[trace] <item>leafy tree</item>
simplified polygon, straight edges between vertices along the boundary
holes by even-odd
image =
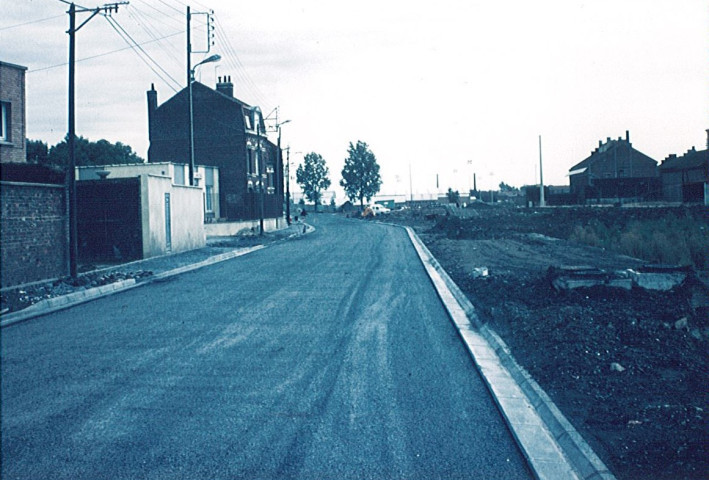
[[[378,193],[382,183],[379,171],[379,166],[374,155],[365,142],[357,141],[356,147],[350,142],[348,150],[349,155],[345,162],[342,172],[342,177],[340,184],[344,189],[346,194],[351,201],[359,200],[361,206],[364,207],[364,198],[369,202],[373,196]]]
[[[322,192],[330,186],[329,171],[322,156],[316,153],[312,152],[305,155],[303,164],[299,166],[296,172],[296,178],[306,197],[315,204],[316,212],[322,196]]]
[[[450,187],[447,192],[447,194],[448,202],[458,204],[460,196],[458,191],[453,191]]]
[[[519,189],[509,185],[504,182],[500,182],[499,187],[500,191],[505,192],[517,192]]]
[[[49,150],[48,145],[40,140],[36,140],[26,139],[26,158],[27,162],[46,165],[49,159],[48,156],[48,152]]]
[[[92,142],[79,135],[75,140],[75,157],[77,166],[104,165],[142,163],[145,161],[133,151],[131,147],[120,142],[113,144],[103,139],[96,142]],[[50,149],[48,156],[48,162],[55,165],[64,166],[68,165],[69,159],[67,136],[64,140]]]

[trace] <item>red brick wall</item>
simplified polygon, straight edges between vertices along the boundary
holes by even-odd
[[[5,182],[0,182],[0,199],[1,209],[0,226],[1,286],[5,287],[69,275],[68,266],[67,229],[65,191],[64,186]]]

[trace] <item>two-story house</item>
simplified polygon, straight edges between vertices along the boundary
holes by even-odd
[[[616,140],[608,138],[606,142],[599,141],[598,147],[592,151],[590,156],[572,167],[568,173],[571,193],[581,203],[593,202],[604,203],[613,203],[627,201],[638,201],[659,199],[661,190],[656,161],[634,148],[631,143],[628,130],[625,139],[620,137]]]
[[[675,202],[709,202],[709,130],[707,130],[707,150],[697,150],[693,147],[680,157],[674,154],[668,156],[659,167],[662,182],[663,196],[666,201]]]
[[[222,220],[233,221],[281,218],[283,214],[283,197],[284,189],[282,161],[277,146],[268,140],[262,113],[258,107],[251,106],[233,96],[233,84],[228,77],[220,77],[215,90],[198,82],[192,83],[194,164],[219,167],[219,210]],[[156,91],[153,86],[147,93],[148,107],[149,139],[148,162],[189,163],[189,92],[187,87],[159,106]]]

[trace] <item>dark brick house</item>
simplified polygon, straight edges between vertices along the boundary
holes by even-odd
[[[659,167],[664,200],[672,202],[707,202],[705,191],[709,182],[709,130],[707,130],[708,137],[707,142],[707,149],[698,151],[693,147],[682,156],[670,155],[665,159]]]
[[[263,218],[282,218],[284,186],[282,162],[277,146],[268,140],[263,117],[259,108],[249,105],[233,96],[233,85],[228,77],[220,78],[214,90],[198,82],[193,83],[193,104],[194,156],[195,164],[219,167],[219,198],[221,217],[227,220],[254,220],[260,218],[260,189],[263,188]],[[148,162],[163,162],[189,163],[189,95],[187,86],[163,104],[158,106],[157,91],[153,88],[147,92],[148,105],[149,139]]]
[[[619,137],[616,141],[608,138],[606,142],[599,141],[598,148],[592,151],[590,156],[572,167],[568,172],[571,194],[580,203],[594,202],[603,203],[613,203],[627,201],[636,201],[659,200],[661,195],[661,190],[656,161],[632,147],[627,130],[625,139]]]

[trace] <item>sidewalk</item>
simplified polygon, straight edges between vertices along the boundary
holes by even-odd
[[[315,229],[299,221],[284,229],[268,232],[263,235],[247,235],[227,237],[211,237],[207,239],[207,246],[203,248],[116,265],[99,268],[80,273],[76,286],[65,282],[69,279],[41,282],[4,289],[0,293],[2,304],[0,310],[0,328],[100,297],[232,258],[263,248],[273,243],[309,233]]]

